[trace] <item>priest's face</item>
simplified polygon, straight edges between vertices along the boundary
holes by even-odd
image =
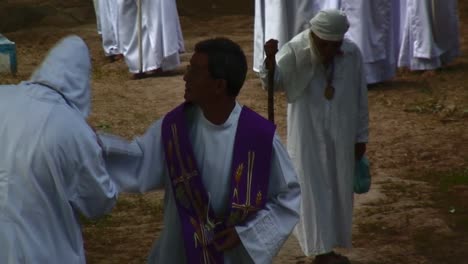
[[[216,100],[218,92],[217,91],[217,80],[212,77],[209,71],[208,64],[208,55],[203,53],[195,52],[190,61],[190,64],[187,68],[186,72],[184,76],[185,86],[185,92],[184,97],[186,101],[194,103],[202,106],[210,103]]]
[[[341,54],[341,51],[342,41],[332,41],[320,39],[319,37],[312,32],[311,33],[312,37],[315,45],[319,53],[323,63],[325,64],[329,64],[333,59],[336,55]]]

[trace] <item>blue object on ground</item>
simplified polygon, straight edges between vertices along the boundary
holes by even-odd
[[[17,70],[16,44],[13,42],[9,40],[4,36],[0,33],[0,72],[10,71],[12,74],[16,74]]]

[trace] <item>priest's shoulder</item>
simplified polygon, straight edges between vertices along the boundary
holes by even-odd
[[[248,107],[244,105],[242,108],[241,116],[248,116],[250,122],[255,128],[260,129],[267,131],[273,131],[273,133],[276,129],[276,125],[258,113]]]

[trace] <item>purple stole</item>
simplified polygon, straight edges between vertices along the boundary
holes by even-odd
[[[164,146],[166,161],[174,196],[177,206],[183,233],[186,258],[190,263],[224,263],[224,253],[215,249],[213,242],[214,235],[223,229],[244,223],[248,218],[264,207],[267,197],[271,163],[272,149],[275,126],[270,122],[248,108],[244,106],[240,115],[234,144],[231,174],[231,195],[229,216],[216,217],[209,203],[208,195],[202,183],[201,173],[198,169],[189,136],[186,121],[185,110],[192,105],[188,103],[183,103],[165,116],[162,126],[162,138]]]

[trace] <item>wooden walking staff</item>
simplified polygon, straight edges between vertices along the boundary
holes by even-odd
[[[275,69],[276,63],[275,56],[278,50],[278,40],[271,39],[266,42],[264,48],[266,56],[265,65],[268,71],[268,119],[273,123],[275,123],[274,118],[274,83]]]
[[[275,64],[273,64],[271,68],[273,68],[268,71],[268,119],[273,123],[275,123],[274,118],[274,80],[275,68]]]

